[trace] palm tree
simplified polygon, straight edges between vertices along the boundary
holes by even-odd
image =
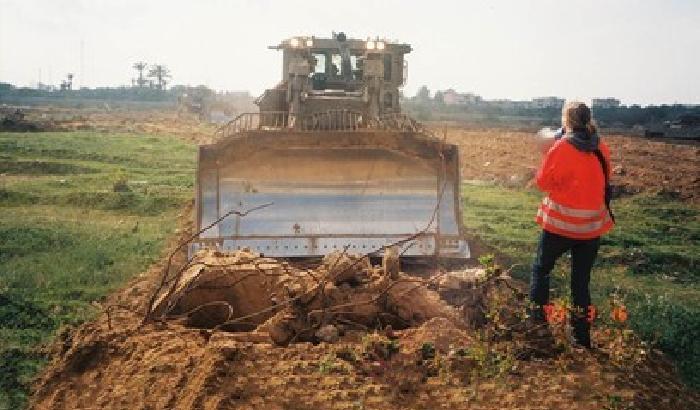
[[[145,86],[147,81],[144,77],[143,73],[146,67],[147,67],[147,63],[140,61],[135,63],[134,62],[133,68],[137,70],[138,72],[138,78],[136,82],[137,86],[139,87],[143,87]]]
[[[167,78],[171,77],[170,73],[166,66],[158,64],[152,66],[149,72],[148,76],[156,79],[156,88],[160,90],[165,89],[167,82]]]

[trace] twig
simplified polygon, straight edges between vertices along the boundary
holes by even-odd
[[[235,319],[229,320],[220,324],[216,326],[212,329],[214,331],[220,329],[221,327],[241,322],[244,320],[248,319],[267,313],[276,309],[281,308],[288,305],[301,298],[302,295],[299,295],[284,302],[280,304],[273,305],[269,307],[264,309]]]
[[[105,310],[106,316],[107,316],[107,320],[108,330],[112,331],[112,324],[110,310],[111,312],[111,306],[107,306]]]
[[[231,210],[207,226],[203,228],[178,245],[170,254],[164,269],[160,284],[154,292],[149,300],[145,314],[140,327],[149,322],[152,318],[151,316],[154,302],[161,290],[165,286],[172,261],[175,255],[182,249],[192,241],[208,230],[215,226],[226,218],[232,215],[236,215],[240,217],[245,217],[250,213],[270,206],[274,203],[266,203],[252,208],[245,211]],[[175,277],[166,298],[170,296],[175,289],[184,269],[181,269]],[[189,261],[186,265],[189,265]]]
[[[227,320],[229,320],[233,314],[233,308],[229,302],[223,301],[213,301],[198,306],[186,312],[179,315],[172,316],[168,316],[168,319],[175,319],[175,320],[183,318],[189,318],[195,313],[204,308],[210,306],[222,305],[227,307],[228,311]]]

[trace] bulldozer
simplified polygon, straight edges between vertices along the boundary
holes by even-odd
[[[208,121],[211,103],[213,96],[213,91],[205,87],[189,87],[187,91],[178,96],[178,115],[181,117],[193,116],[200,121]]]
[[[289,38],[270,48],[282,52],[281,79],[275,87],[266,90],[256,101],[259,112],[243,113],[219,128],[215,142],[199,147],[196,172],[195,215],[198,234],[190,245],[190,255],[203,248],[231,251],[248,249],[270,257],[293,258],[321,257],[339,251],[380,257],[390,247],[403,258],[469,258],[469,248],[465,239],[460,206],[460,181],[457,146],[447,143],[401,111],[400,91],[407,78],[406,54],[411,52],[411,45],[378,38],[353,39],[340,32],[328,37],[301,36]]]

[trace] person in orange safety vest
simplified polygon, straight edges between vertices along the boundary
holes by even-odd
[[[614,217],[609,208],[610,184],[610,152],[608,147],[600,138],[592,121],[590,109],[582,102],[567,102],[562,109],[562,129],[556,141],[546,153],[535,178],[538,188],[547,194],[538,208],[536,221],[542,228],[531,277],[530,296],[533,307],[531,315],[536,322],[545,320],[543,308],[549,303],[550,274],[557,259],[567,251],[571,251],[571,290],[573,310],[570,318],[574,343],[590,348],[590,323],[587,316],[591,304],[589,287],[590,273],[598,252],[601,236],[609,231],[614,226]]]

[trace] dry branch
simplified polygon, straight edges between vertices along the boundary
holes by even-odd
[[[149,299],[144,317],[140,326],[143,326],[153,319],[152,316],[153,305],[157,297],[168,281],[168,275],[174,256],[181,250],[200,235],[215,226],[226,218],[232,215],[236,215],[240,217],[244,217],[253,212],[270,206],[274,203],[266,203],[261,205],[254,207],[244,211],[232,210],[228,212],[210,224],[192,235],[178,245],[170,254],[162,274],[160,285],[154,291],[152,295]],[[166,297],[170,296],[177,286],[179,279],[184,271],[190,263],[190,261],[181,268],[173,279],[171,287]]]

